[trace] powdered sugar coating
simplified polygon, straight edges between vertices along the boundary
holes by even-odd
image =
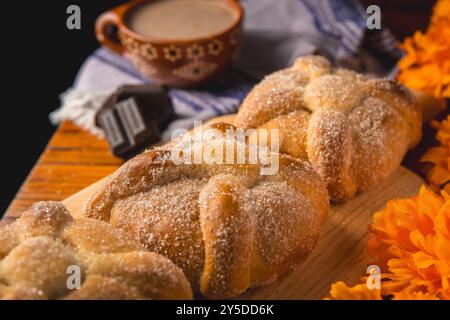
[[[148,252],[135,240],[123,231],[115,229],[105,222],[86,218],[77,220],[72,219],[66,208],[59,202],[41,202],[34,205],[15,222],[0,229],[0,248],[2,248],[0,259],[0,299],[170,299],[187,299],[192,297],[190,286],[183,274],[170,260],[154,253]],[[80,288],[73,288],[68,286],[70,275],[80,276]]]
[[[359,191],[363,191],[378,183],[392,173],[400,163],[408,148],[414,147],[421,138],[421,114],[415,98],[411,92],[396,81],[380,79],[369,79],[352,71],[340,68],[332,68],[326,59],[316,56],[300,57],[292,67],[269,75],[252,90],[243,102],[234,121],[235,125],[244,129],[253,128],[279,129],[282,152],[310,161],[326,182],[331,198],[337,201],[344,201],[350,199]]]
[[[110,222],[113,226],[126,230],[147,247],[172,259],[185,273],[194,288],[208,297],[217,298],[233,297],[248,288],[272,281],[304,261],[315,245],[323,222],[328,212],[328,198],[325,185],[309,163],[279,154],[279,172],[271,176],[260,175],[261,164],[184,164],[175,165],[167,158],[170,151],[163,148],[151,150],[131,160],[115,173],[97,194],[87,203],[85,212],[86,216],[99,218]],[[214,127],[224,130],[226,125],[217,123]],[[203,141],[204,148],[210,141]]]

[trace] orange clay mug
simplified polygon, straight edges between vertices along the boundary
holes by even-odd
[[[232,62],[237,55],[242,30],[243,10],[237,0],[135,0],[115,8],[102,14],[96,21],[96,35],[99,42],[106,47],[130,60],[142,74],[157,83],[176,87],[189,87],[202,84],[220,75]],[[128,22],[129,15],[133,14],[145,6],[154,4],[163,1],[182,1],[195,2],[199,5],[202,1],[223,6],[233,14],[228,26],[221,31],[197,37],[177,39],[145,35],[131,29]]]

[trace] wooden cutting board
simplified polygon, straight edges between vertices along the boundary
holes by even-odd
[[[368,262],[366,250],[368,231],[367,226],[372,220],[373,213],[383,208],[388,200],[398,198],[408,197],[417,193],[423,182],[420,177],[401,166],[397,171],[380,184],[367,192],[359,195],[347,203],[332,206],[330,214],[323,228],[320,240],[312,255],[308,258],[306,262],[294,271],[275,282],[265,287],[249,290],[237,298],[240,299],[321,299],[328,295],[330,286],[333,282],[341,280],[350,285],[356,284],[365,271]],[[70,197],[63,201],[74,217],[80,217],[82,213],[82,208],[87,199],[103,184],[103,179]]]

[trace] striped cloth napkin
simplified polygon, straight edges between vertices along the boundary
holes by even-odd
[[[264,76],[276,70],[290,66],[297,57],[310,54],[322,54],[336,65],[380,76],[387,76],[401,54],[397,47],[397,42],[387,29],[375,30],[367,30],[365,9],[355,0],[240,0],[245,12],[244,30],[240,56],[231,69],[207,89],[195,90],[168,89],[178,119],[171,123],[163,135],[163,140],[168,140],[173,130],[181,128],[190,129],[195,120],[204,120],[221,115],[235,112],[252,86]],[[104,48],[98,48],[83,64],[72,87],[61,95],[61,107],[49,115],[54,124],[67,120],[71,120],[98,136],[103,136],[102,129],[95,126],[95,115],[109,95],[123,84],[143,84],[151,82],[140,74],[128,61]]]

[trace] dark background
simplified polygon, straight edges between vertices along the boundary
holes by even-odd
[[[124,0],[73,0],[17,1],[2,2],[1,28],[2,76],[0,131],[2,180],[1,178],[0,216],[4,212],[49,139],[55,128],[49,123],[48,114],[59,106],[59,94],[71,86],[78,69],[87,56],[98,46],[93,30],[96,17],[104,11],[126,1]],[[382,7],[383,23],[389,27],[400,37],[410,34],[415,30],[427,26],[433,0],[362,0],[366,4],[378,4]],[[67,30],[66,25],[66,8],[73,3],[81,7],[82,30]]]
[[[1,27],[2,77],[0,131],[2,180],[1,178],[0,217],[4,212],[28,173],[44,148],[55,128],[48,120],[48,114],[59,106],[59,94],[70,87],[81,64],[85,59],[98,45],[93,31],[96,17],[106,10],[127,1],[123,0],[61,0],[31,1],[9,1],[2,4],[1,15]],[[67,7],[73,3],[81,7],[81,30],[70,30],[66,29]]]

